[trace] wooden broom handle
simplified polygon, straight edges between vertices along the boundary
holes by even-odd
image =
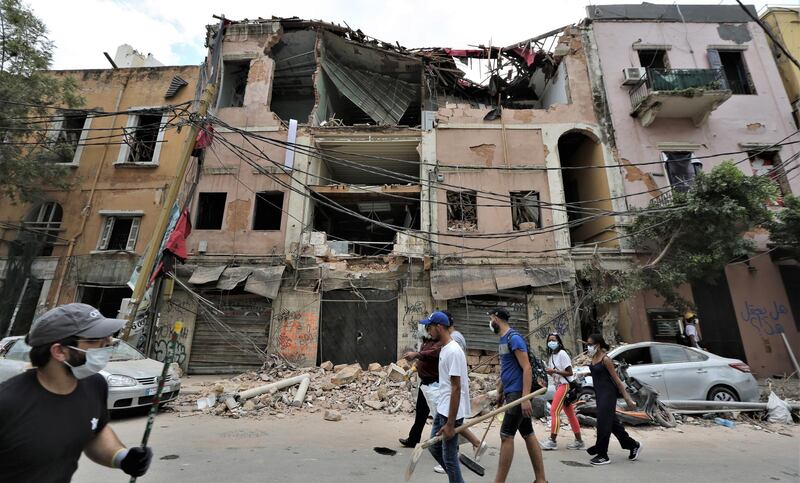
[[[511,408],[521,404],[523,402],[531,400],[535,397],[546,393],[547,389],[545,386],[533,392],[514,401],[494,410],[454,429],[456,435],[475,425],[506,411]],[[422,445],[424,449],[442,440],[443,436],[440,435],[425,441]]]

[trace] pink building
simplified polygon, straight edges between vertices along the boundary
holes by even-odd
[[[604,98],[605,122],[624,168],[608,178],[613,187],[615,180],[623,185],[629,207],[642,207],[667,191],[687,189],[697,170],[709,171],[725,160],[734,160],[745,174],[773,176],[783,194],[800,194],[800,180],[796,171],[800,137],[793,124],[791,106],[763,31],[740,6],[663,5],[644,4],[587,6],[589,57],[595,99]],[[714,353],[746,360],[759,377],[791,371],[791,362],[780,334],[783,330],[793,347],[800,347],[800,268],[795,260],[779,260],[774,253],[766,253],[766,235],[752,234],[765,252],[728,266],[717,285],[687,287],[684,293],[697,304],[703,339]],[[677,314],[652,294],[644,294],[620,309],[620,334],[625,341],[674,340],[674,332],[681,329]],[[662,160],[662,164],[636,164]]]

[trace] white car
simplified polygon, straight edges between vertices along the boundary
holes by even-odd
[[[124,409],[151,405],[156,393],[158,379],[162,374],[163,363],[146,357],[124,341],[120,341],[105,369],[99,372],[105,377],[109,387],[107,406],[111,410]],[[31,368],[29,356],[30,347],[25,343],[23,335],[0,340],[0,383]],[[175,368],[170,367],[161,397],[161,402],[168,402],[178,397],[180,391],[181,381]]]
[[[656,389],[661,400],[702,400],[755,402],[759,401],[761,391],[747,364],[737,359],[724,358],[702,350],[675,344],[652,342],[642,342],[622,346],[610,351],[608,355],[614,360],[629,363],[628,374]],[[576,375],[584,377],[583,392],[585,396],[593,396],[592,379],[587,366],[575,368]]]

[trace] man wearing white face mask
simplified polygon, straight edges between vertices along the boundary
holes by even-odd
[[[124,326],[125,320],[104,318],[95,308],[85,304],[74,303],[56,307],[34,321],[25,341],[31,346],[30,361],[35,368],[12,378],[0,385],[0,480],[19,482],[69,482],[76,469],[82,452],[98,464],[120,469],[132,476],[142,476],[147,470],[153,456],[150,448],[126,448],[107,424],[109,419],[106,405],[108,390],[106,380],[97,373],[105,367],[113,351],[110,337]]]

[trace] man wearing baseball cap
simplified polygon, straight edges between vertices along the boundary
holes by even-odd
[[[432,338],[442,344],[439,356],[439,395],[431,437],[442,434],[444,440],[430,447],[430,452],[447,473],[450,483],[463,483],[458,456],[458,440],[455,436],[455,428],[462,425],[464,417],[471,415],[468,372],[465,354],[456,341],[452,339],[449,330],[449,319],[446,314],[436,310],[429,318],[420,321],[427,329]]]
[[[30,358],[33,368],[0,384],[0,481],[29,482],[69,482],[76,470],[82,451],[96,463],[119,469],[132,476],[142,476],[147,470],[153,456],[150,448],[126,448],[108,424],[107,403],[108,388],[104,377],[98,373],[108,362],[114,349],[111,337],[123,327],[126,321],[106,318],[95,308],[85,304],[73,303],[54,308],[35,320],[25,340],[31,347]]]

